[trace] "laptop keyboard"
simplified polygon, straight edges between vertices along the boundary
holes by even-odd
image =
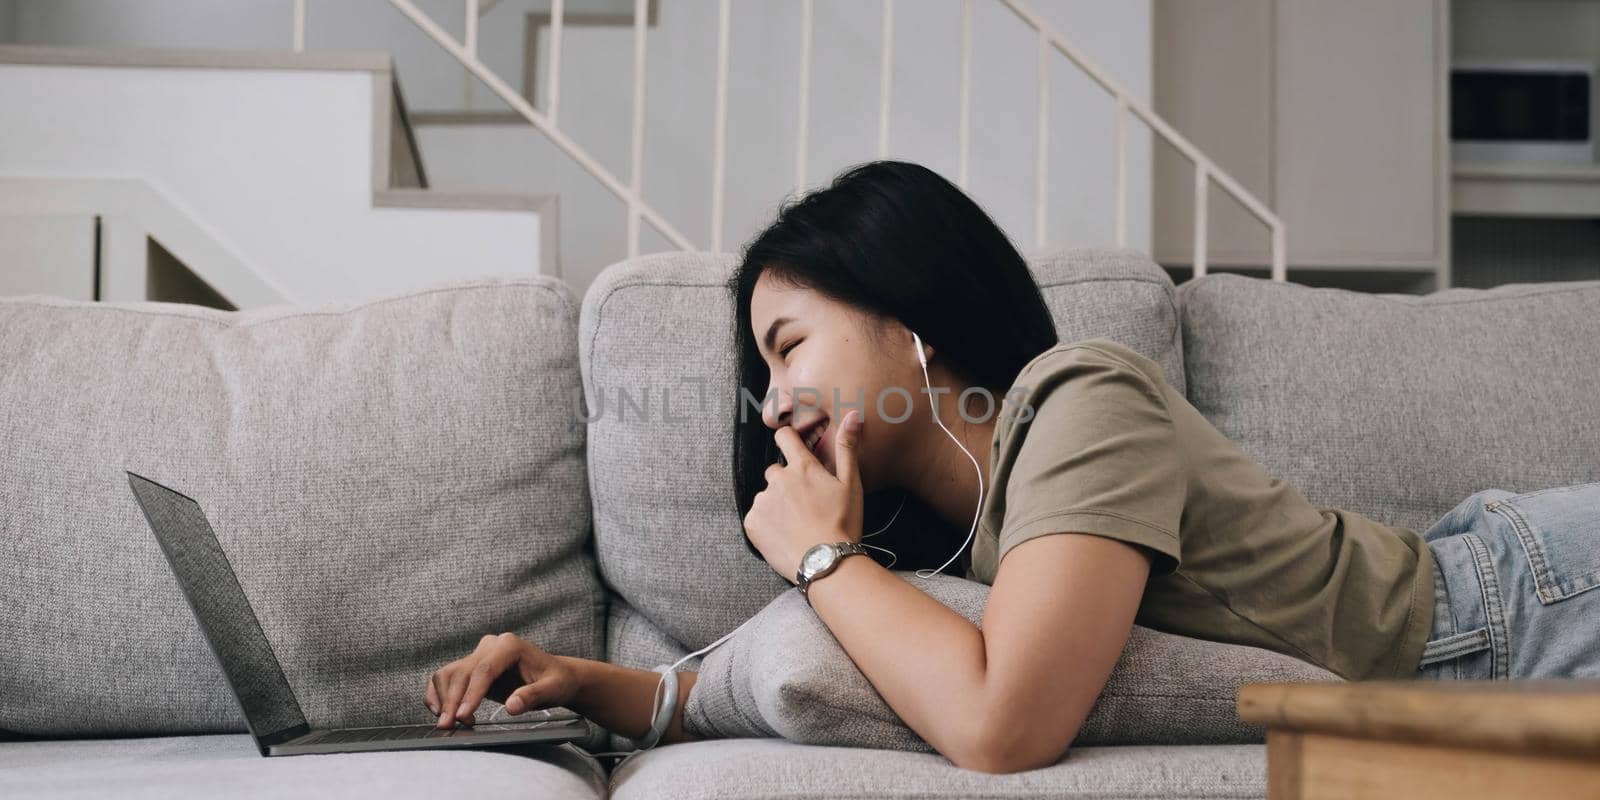
[[[440,729],[433,725],[390,726],[366,728],[353,728],[322,731],[295,742],[295,744],[323,744],[399,740],[445,738],[464,733],[470,736],[472,731],[487,733],[533,729],[551,724],[552,720],[514,722],[481,722],[471,726],[460,726],[449,729]]]

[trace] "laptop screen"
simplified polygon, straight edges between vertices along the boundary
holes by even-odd
[[[188,497],[130,472],[129,483],[212,650],[236,696],[253,734],[259,739],[267,739],[307,722],[228,560],[198,504]]]

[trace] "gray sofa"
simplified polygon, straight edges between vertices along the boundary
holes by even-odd
[[[844,797],[1264,797],[1266,768],[1259,730],[1221,745],[1202,724],[1231,710],[1232,696],[1196,676],[1185,697],[1136,697],[1122,718],[1160,743],[1077,747],[1053,767],[1003,776],[959,769],[936,753],[805,744],[778,737],[714,739],[659,747],[614,764],[589,754],[627,745],[598,727],[584,743],[482,752],[406,752],[261,758],[121,475],[126,468],[193,494],[209,516],[312,724],[428,722],[420,691],[431,670],[470,651],[480,635],[509,629],[551,651],[647,669],[709,645],[791,587],[744,547],[728,481],[732,308],[722,286],[735,257],[662,253],[612,265],[580,300],[553,278],[494,276],[359,302],[229,313],[169,304],[90,304],[44,297],[0,299],[0,727],[0,796],[446,796],[761,798]],[[1135,251],[1072,250],[1029,255],[1063,340],[1108,336],[1157,360],[1197,407],[1248,454],[1320,505],[1346,508],[1419,531],[1471,492],[1490,486],[1518,490],[1600,480],[1600,281],[1447,290],[1427,297],[1361,294],[1215,273],[1175,288],[1163,270]],[[1282,678],[1269,659],[1241,658],[1231,680]],[[1140,677],[1185,664],[1131,664],[1118,691],[1139,696]]]

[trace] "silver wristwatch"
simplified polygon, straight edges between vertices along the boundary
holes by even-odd
[[[807,592],[810,583],[815,580],[832,572],[844,557],[855,554],[868,555],[866,548],[859,543],[850,541],[817,544],[807,550],[801,560],[797,573],[796,582],[802,595],[809,599]]]

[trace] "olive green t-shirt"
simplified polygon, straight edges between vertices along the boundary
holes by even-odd
[[[1145,627],[1191,637],[1271,649],[1317,665],[1348,679],[1413,678],[1431,628],[1434,597],[1432,553],[1413,530],[1388,526],[1352,512],[1312,505],[1296,488],[1265,473],[1169,385],[1159,364],[1113,340],[1098,338],[1053,346],[1027,363],[1001,405],[991,449],[989,479],[967,578],[992,585],[1002,558],[1017,544],[1045,534],[1078,532],[1116,539],[1153,550],[1154,562],[1135,622]]]

